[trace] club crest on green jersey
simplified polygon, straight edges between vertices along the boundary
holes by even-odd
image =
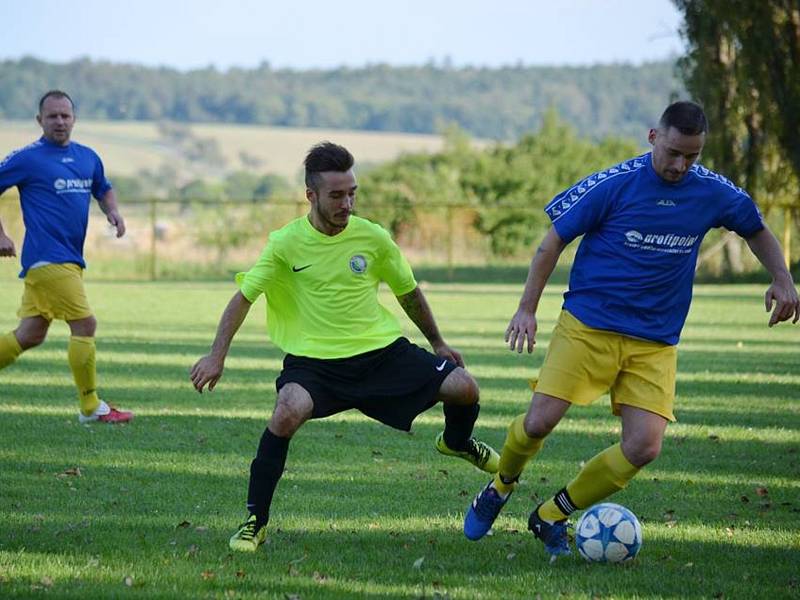
[[[357,274],[364,274],[367,268],[367,263],[366,258],[362,255],[355,255],[350,258],[349,265],[352,271]]]

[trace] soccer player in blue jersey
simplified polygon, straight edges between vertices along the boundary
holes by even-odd
[[[800,318],[800,299],[777,242],[748,194],[722,176],[696,164],[707,135],[707,121],[701,106],[686,101],[670,104],[648,138],[653,151],[591,175],[555,197],[545,209],[553,224],[534,256],[519,306],[504,335],[512,350],[532,352],[537,331],[536,310],[544,287],[566,245],[579,236],[583,236],[572,267],[568,290],[537,382],[532,380],[533,395],[528,411],[511,422],[496,477],[478,494],[467,512],[463,529],[468,538],[476,541],[486,534],[512,492],[527,462],[540,450],[546,438],[573,404],[586,406],[610,389],[613,413],[622,418],[621,441],[588,460],[574,479],[531,513],[527,525],[552,557],[568,553],[567,519],[572,512],[588,507],[624,488],[639,470],[659,456],[667,422],[673,421],[676,363],[676,346],[689,309],[698,250],[705,234],[712,228],[724,227],[741,235],[773,279],[765,295],[766,311],[773,310],[767,325]]]
[[[21,321],[16,329],[0,337],[0,371],[11,364],[25,350],[40,345],[45,339],[52,319],[66,320],[71,332],[68,348],[68,360],[78,391],[80,423],[96,421],[115,423],[131,421],[132,413],[111,407],[97,396],[95,336],[96,322],[84,292],[82,272],[85,267],[83,248],[87,228],[90,200],[93,195],[119,238],[125,233],[125,223],[119,212],[114,191],[105,176],[102,161],[92,149],[71,141],[71,133],[75,122],[74,107],[71,98],[64,91],[50,90],[40,99],[37,120],[43,131],[42,138],[10,154],[0,164],[0,194],[9,187],[17,186],[26,230],[22,249],[20,277],[24,279],[24,291],[18,315]],[[15,246],[0,224],[0,256],[16,257]]]

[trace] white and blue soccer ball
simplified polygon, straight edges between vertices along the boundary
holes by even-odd
[[[591,562],[603,562],[618,563],[632,560],[640,551],[642,544],[642,532],[640,523],[634,513],[625,507],[614,503],[601,503],[588,508],[581,517],[577,524],[575,532],[575,540],[578,551],[583,558]]]

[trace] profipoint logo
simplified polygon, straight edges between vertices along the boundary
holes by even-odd
[[[689,254],[700,236],[695,235],[682,235],[670,233],[643,234],[634,230],[629,230],[624,234],[626,239],[625,246],[653,251],[677,254]]]
[[[83,179],[69,179],[57,178],[53,183],[55,190],[59,193],[83,193],[88,192],[91,188],[93,180],[91,178]]]

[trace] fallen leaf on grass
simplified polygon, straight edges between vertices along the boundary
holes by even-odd
[[[757,495],[761,497],[765,497],[769,495],[768,489],[765,487],[760,486],[755,488],[755,491]]]
[[[212,571],[206,570],[201,573],[202,580],[209,580],[214,579],[215,575],[216,574]]]
[[[53,579],[48,576],[43,576],[39,582],[40,584],[41,585],[47,588],[52,587],[54,582],[53,583]]]
[[[314,571],[312,575],[313,580],[318,583],[324,583],[328,581],[328,576],[317,571]]]
[[[424,562],[425,558],[424,556],[423,556],[414,561],[412,568],[419,570],[421,570],[421,568]]]
[[[133,586],[133,577],[131,576],[126,576],[123,580],[124,585],[131,587]]]
[[[190,526],[192,524],[188,521],[186,520],[182,520],[178,525],[177,523],[176,528],[186,528]]]
[[[740,499],[742,503],[749,503],[750,501],[748,496],[744,495],[743,494],[740,498]]]
[[[516,557],[516,553],[512,552],[506,556],[506,559],[510,561],[514,559]]]
[[[246,574],[243,570],[238,570],[237,572],[236,570],[235,576],[238,578],[243,578],[247,575]]]
[[[81,477],[82,475],[79,467],[72,467],[74,468],[69,468],[56,476],[61,477],[69,477],[67,476]]]

